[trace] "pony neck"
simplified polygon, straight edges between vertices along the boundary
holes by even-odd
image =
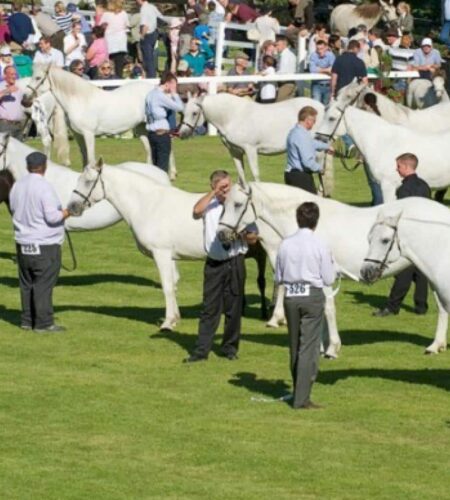
[[[82,100],[86,100],[90,98],[96,98],[102,91],[101,89],[79,77],[69,72],[56,67],[51,67],[48,76],[51,86],[51,90],[59,104],[64,108],[67,101],[68,100],[75,97],[81,97]]]
[[[203,99],[202,106],[206,120],[211,122],[214,126],[220,130],[223,126],[225,121],[224,118],[229,116],[229,112],[236,110],[236,104],[243,99],[224,93],[211,96],[207,96]]]
[[[401,124],[409,117],[411,110],[407,107],[399,103],[395,103],[390,99],[382,94],[378,93],[375,93],[377,100],[377,105],[379,110],[382,117],[391,123]]]

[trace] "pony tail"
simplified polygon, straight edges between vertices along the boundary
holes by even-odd
[[[57,103],[55,107],[53,119],[53,130],[54,146],[56,154],[56,157],[63,165],[70,166],[70,146],[68,136],[68,129],[67,125],[64,111],[61,106]]]

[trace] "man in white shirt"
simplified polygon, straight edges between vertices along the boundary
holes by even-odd
[[[156,78],[157,63],[155,67],[155,57],[154,52],[156,43],[158,39],[157,20],[159,19],[164,20],[164,17],[157,8],[146,0],[137,0],[138,5],[140,5],[140,28],[141,40],[140,44],[141,48],[144,68],[147,78]]]
[[[282,35],[278,35],[276,38],[276,48],[278,55],[278,61],[277,74],[297,74],[297,62],[295,54],[290,49],[288,46],[288,40],[286,36]],[[295,97],[296,91],[296,87],[295,82],[282,82],[278,88],[277,102],[289,99]]]
[[[52,46],[50,37],[43,36],[39,41],[39,49],[36,53],[34,57],[34,64],[52,64],[58,67],[62,68],[64,65],[64,57],[63,53]]]
[[[64,41],[64,52],[66,57],[65,64],[68,68],[73,61],[78,60],[85,61],[85,56],[87,45],[85,37],[81,32],[81,22],[77,20],[72,22],[72,30],[69,34],[65,36]]]
[[[230,360],[236,360],[241,332],[241,318],[243,301],[245,277],[245,268],[244,259],[248,248],[247,243],[256,243],[256,233],[252,231],[245,234],[243,238],[232,242],[228,247],[222,244],[217,235],[217,229],[225,200],[231,188],[232,182],[228,172],[219,169],[211,174],[210,179],[211,191],[200,198],[193,208],[193,217],[197,219],[202,218],[204,226],[204,244],[207,255],[204,270],[203,297],[203,305],[199,323],[198,334],[195,350],[184,362],[191,363],[207,360],[210,351],[212,347],[214,336],[219,324],[222,312],[225,316],[224,333],[220,350],[222,356]]]
[[[323,286],[331,286],[335,279],[336,273],[331,252],[327,244],[314,233],[319,220],[319,208],[315,202],[305,202],[298,207],[296,214],[299,230],[294,234],[283,240],[278,250],[276,269],[276,283],[285,286],[284,306],[287,322],[290,341],[290,365],[293,383],[293,409],[315,409],[321,407],[312,402],[310,398],[313,383],[317,377],[320,352],[320,344],[325,318],[324,312],[325,298],[323,291]]]

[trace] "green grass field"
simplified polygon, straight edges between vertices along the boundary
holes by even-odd
[[[18,329],[20,306],[11,222],[5,207],[0,207],[0,497],[6,499],[273,499],[449,499],[450,417],[450,352],[433,357],[422,355],[433,336],[437,318],[434,303],[426,316],[414,316],[410,296],[398,317],[378,319],[371,317],[372,308],[382,305],[391,283],[390,279],[370,287],[344,281],[337,299],[338,323],[344,344],[337,361],[321,360],[321,373],[313,391],[314,400],[326,406],[323,411],[295,412],[286,403],[262,403],[251,399],[281,397],[290,388],[286,329],[268,330],[259,318],[254,262],[248,265],[247,295],[250,307],[244,322],[239,361],[230,362],[212,353],[208,362],[186,367],[181,361],[194,345],[201,297],[202,262],[182,262],[179,266],[181,277],[178,298],[183,318],[174,333],[160,333],[157,326],[163,315],[163,297],[154,263],[138,253],[127,227],[123,223],[102,232],[73,234],[80,268],[74,273],[63,271],[54,298],[57,320],[69,329],[65,335],[41,336]],[[179,174],[177,186],[193,191],[206,191],[209,172],[216,168],[233,168],[225,150],[216,137],[175,143]],[[363,172],[348,173],[338,168],[336,199],[362,205],[369,196]],[[108,162],[115,163],[129,159],[144,159],[138,141],[99,140],[96,147]],[[262,180],[282,181],[284,157],[261,158]],[[64,261],[69,264],[69,255],[65,246]]]

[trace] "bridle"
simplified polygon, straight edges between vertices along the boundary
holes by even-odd
[[[330,134],[318,133],[314,134],[319,138],[319,141],[322,137],[329,141],[333,140],[336,134],[337,130],[341,123],[344,117],[345,110],[350,106],[356,103],[360,96],[366,88],[364,85],[363,88],[357,92],[356,96],[351,100],[342,108],[337,106],[336,107],[340,114],[339,118],[337,120],[336,124],[334,128]]]
[[[378,274],[380,276],[384,270],[388,267],[387,262],[389,255],[393,248],[396,242],[398,247],[400,251],[400,247],[398,237],[398,225],[394,226],[384,223],[377,223],[372,227],[371,233],[376,225],[383,225],[389,227],[394,230],[392,238],[384,258],[380,260],[378,259],[365,258],[364,261],[365,262],[377,264],[379,265]]]
[[[241,192],[243,192],[246,196],[246,201],[243,209],[235,225],[231,225],[221,221],[218,223],[222,226],[231,230],[234,236],[238,235],[238,228],[250,204],[253,211],[256,220],[258,218],[254,204],[252,198],[252,190],[249,185],[247,192],[245,189],[240,188]]]
[[[77,195],[83,200],[82,205],[83,211],[86,207],[90,208],[92,206],[92,202],[89,199],[97,185],[100,180],[104,197],[106,197],[106,194],[104,182],[101,173],[102,175],[102,170],[100,169],[98,174],[92,186],[87,194],[82,193],[76,189],[73,190],[73,193]]]
[[[52,65],[48,65],[47,69],[46,69],[42,78],[35,87],[33,87],[29,84],[25,87],[31,90],[32,94],[32,99],[34,99],[37,95],[38,97],[38,90],[45,82],[49,77],[49,73],[51,66]]]
[[[9,139],[9,135],[7,135],[6,138],[5,143],[4,143],[0,145],[1,149],[0,154],[0,158],[2,158],[2,167],[0,170],[5,170],[7,169],[6,160],[6,155]]]
[[[201,106],[197,103],[193,103],[199,108],[199,112],[195,120],[193,125],[192,125],[189,123],[184,121],[184,117],[183,116],[183,121],[181,122],[180,127],[184,125],[188,127],[191,131],[193,133],[197,127],[199,121],[202,114],[202,110]]]

